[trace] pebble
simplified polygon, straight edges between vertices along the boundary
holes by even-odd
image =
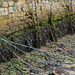
[[[30,73],[30,75],[34,75],[34,73]]]

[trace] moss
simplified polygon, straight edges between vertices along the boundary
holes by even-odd
[[[67,16],[60,19],[56,19],[58,20],[53,19],[52,21],[55,27],[56,23],[61,23],[62,21],[67,22],[65,21],[70,21],[70,16],[68,14]]]
[[[71,68],[75,68],[75,66],[71,66]]]
[[[11,36],[14,37],[14,35],[19,35],[20,32],[23,31],[25,32],[26,29],[30,30],[34,30],[35,29],[34,24],[33,22],[25,25],[24,24],[24,28],[18,31],[14,31],[16,32],[6,34],[6,38],[7,37]],[[68,12],[67,16],[60,19],[55,20],[53,15],[51,22],[52,22],[52,25],[55,30],[56,28],[56,24],[58,24],[62,22],[62,21],[67,22],[65,21],[70,21],[70,16]],[[46,26],[49,26],[49,22],[47,21],[49,21],[49,17],[48,16],[46,17],[42,20],[39,22],[39,26],[43,28]],[[74,17],[74,19],[75,19],[75,18]]]
[[[38,67],[43,68],[43,64],[39,64],[41,65]]]
[[[20,34],[20,32],[24,32],[22,31],[26,32],[24,31],[29,30],[35,29],[34,28],[33,24],[32,26],[28,26],[27,28],[25,27],[22,29],[18,31],[16,31],[12,33],[8,33],[6,36],[6,38],[11,37],[9,36],[14,37],[14,34],[16,36]]]
[[[33,55],[38,56],[40,56],[40,54],[41,53],[37,52]]]

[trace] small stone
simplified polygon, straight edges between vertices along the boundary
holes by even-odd
[[[23,68],[23,70],[27,70],[27,68]]]
[[[34,73],[30,73],[30,75],[34,75]]]

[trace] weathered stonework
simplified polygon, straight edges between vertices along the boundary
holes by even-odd
[[[28,26],[25,26],[26,24],[33,21],[31,18],[32,16],[32,5],[31,0],[20,0],[16,3],[12,1],[5,2],[0,4],[0,31],[2,34],[5,30],[6,31],[5,34],[9,34],[16,31],[20,29],[24,29],[23,28]],[[68,2],[65,3],[60,1],[54,0],[56,1],[51,0],[53,1],[49,0],[51,1],[46,0],[48,1],[44,0],[40,1],[42,0],[40,0],[37,0],[37,12],[40,19],[45,19],[43,18],[47,16],[51,13],[49,12],[52,12],[52,16],[55,20],[58,19],[62,19],[60,18],[65,16],[67,12],[67,8],[66,5],[68,5]]]

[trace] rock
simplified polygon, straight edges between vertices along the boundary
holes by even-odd
[[[8,3],[7,2],[3,2],[2,7],[8,7]]]
[[[34,73],[30,73],[30,75],[34,75]]]
[[[17,24],[18,26],[18,21],[15,21],[13,24],[16,26]]]
[[[22,21],[21,24],[24,25],[25,23],[25,21]]]
[[[14,12],[13,7],[9,7],[9,12]]]
[[[8,25],[9,27],[15,25],[12,23],[8,23]]]
[[[26,68],[22,68],[23,71],[26,71],[28,69]]]
[[[20,30],[24,28],[24,25],[19,25],[19,28]]]
[[[26,18],[26,23],[28,23],[32,22],[32,19],[28,18],[27,20]]]
[[[9,1],[8,4],[9,6],[13,7],[14,3],[13,1]]]
[[[5,11],[8,11],[8,8],[4,8]]]
[[[75,50],[70,50],[71,54],[75,55]]]
[[[2,16],[8,15],[8,11],[4,11],[3,13],[2,11]]]
[[[0,12],[3,12],[4,10],[4,8],[0,8]]]

